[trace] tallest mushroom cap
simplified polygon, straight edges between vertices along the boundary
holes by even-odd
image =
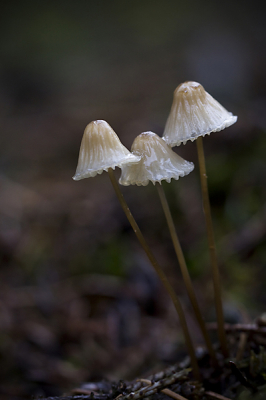
[[[80,180],[86,178],[93,177],[111,168],[120,167],[127,163],[135,163],[140,161],[140,157],[137,157],[130,153],[120,141],[117,135],[107,122],[103,120],[97,120],[88,124],[85,129],[81,144],[77,169],[73,180]]]
[[[179,145],[189,140],[194,141],[197,137],[202,136],[225,129],[236,122],[237,118],[232,113],[227,111],[224,107],[209,94],[205,90],[202,85],[196,82],[190,81],[179,85],[174,92],[174,97],[172,106],[165,128],[163,136],[164,140],[171,146]]]

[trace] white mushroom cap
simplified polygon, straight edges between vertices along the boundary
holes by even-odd
[[[227,110],[208,93],[205,90],[202,85],[196,82],[184,82],[178,86],[174,92],[174,97],[171,110],[167,121],[163,135],[164,140],[172,147],[184,143],[184,144],[189,140],[194,141],[197,137],[202,136],[225,129],[237,121],[237,117]]]
[[[76,172],[73,178],[75,180],[80,180],[86,178],[93,177],[106,171],[110,168],[115,169],[115,167],[120,167],[124,164],[129,163],[135,163],[140,161],[140,157],[137,157],[132,154],[123,146],[118,137],[108,123],[102,120],[98,120],[90,123],[86,126],[82,140],[80,150],[78,163]]]
[[[161,180],[165,180],[169,183],[172,178],[178,180],[180,176],[182,177],[190,173],[194,168],[194,164],[185,160],[179,156],[168,146],[164,140],[154,133],[150,132],[144,132],[135,138],[131,150],[136,156],[141,156],[141,161],[137,164],[125,165],[121,166],[122,172],[119,182],[122,185],[126,186],[130,185],[147,186],[150,180],[154,185],[157,181],[161,184]]]

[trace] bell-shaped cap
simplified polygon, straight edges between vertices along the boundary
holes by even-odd
[[[184,143],[184,144],[189,140],[194,141],[197,137],[207,135],[213,132],[219,131],[233,124],[237,121],[237,117],[227,110],[208,93],[205,90],[201,84],[192,81],[180,84],[174,92],[174,96],[172,106],[165,128],[163,135],[164,140],[172,147]]]
[[[125,186],[131,185],[146,186],[150,181],[154,184],[158,181],[161,185],[161,180],[165,180],[169,183],[172,178],[178,180],[180,176],[182,177],[190,173],[194,168],[194,164],[185,160],[176,154],[166,143],[161,137],[152,132],[144,132],[135,138],[131,150],[134,155],[141,156],[141,160],[138,164],[124,165],[122,167],[122,173],[118,183]]]
[[[140,157],[137,157],[129,152],[121,143],[117,135],[106,121],[101,120],[97,120],[88,124],[85,129],[81,144],[78,163],[75,175],[72,179],[79,180],[86,178],[93,177],[106,171],[110,168],[114,169],[128,163],[135,163],[140,161]]]

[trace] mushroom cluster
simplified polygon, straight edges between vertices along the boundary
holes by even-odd
[[[132,185],[145,186],[151,181],[156,187],[161,201],[186,288],[213,364],[218,362],[202,316],[198,304],[171,214],[163,188],[161,184],[163,180],[170,183],[172,179],[176,180],[190,173],[194,168],[193,163],[185,160],[175,153],[171,148],[187,142],[197,140],[203,200],[208,235],[213,277],[219,336],[222,351],[225,357],[228,353],[225,334],[223,326],[223,316],[219,275],[210,210],[202,137],[221,130],[235,123],[238,118],[223,107],[196,82],[186,82],[181,84],[176,88],[172,106],[162,138],[152,132],[144,132],[135,138],[130,152],[123,146],[113,129],[103,120],[94,121],[87,125],[81,144],[77,169],[73,179],[78,180],[95,176],[107,171],[119,201],[139,241],[155,270],[169,294],[178,313],[188,349],[195,378],[200,379],[199,370],[194,349],[181,304],[175,292],[148,245],[130,211],[113,173],[114,167],[119,167],[122,171],[119,183],[124,186]]]

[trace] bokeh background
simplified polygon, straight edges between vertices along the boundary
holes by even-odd
[[[186,352],[175,312],[140,247],[118,203],[106,173],[77,182],[72,181],[77,162],[80,143],[85,126],[92,120],[105,119],[129,149],[137,134],[149,130],[161,135],[169,112],[175,87],[184,80],[195,80],[238,117],[238,122],[232,127],[204,139],[211,202],[222,277],[226,320],[232,322],[251,322],[265,310],[266,294],[266,205],[266,45],[265,12],[260,2],[175,0],[111,1],[26,1],[2,2],[0,32],[0,276],[0,391],[2,399],[20,399],[35,395],[57,395],[87,381],[106,379],[132,379],[149,371],[157,371],[169,363],[182,359]],[[209,321],[215,320],[212,288],[200,192],[196,148],[193,142],[175,149],[179,155],[195,163],[195,171],[188,176],[164,186],[204,316]],[[187,298],[155,188],[150,186],[121,188],[125,197],[148,242],[180,295],[196,345],[202,344]]]

